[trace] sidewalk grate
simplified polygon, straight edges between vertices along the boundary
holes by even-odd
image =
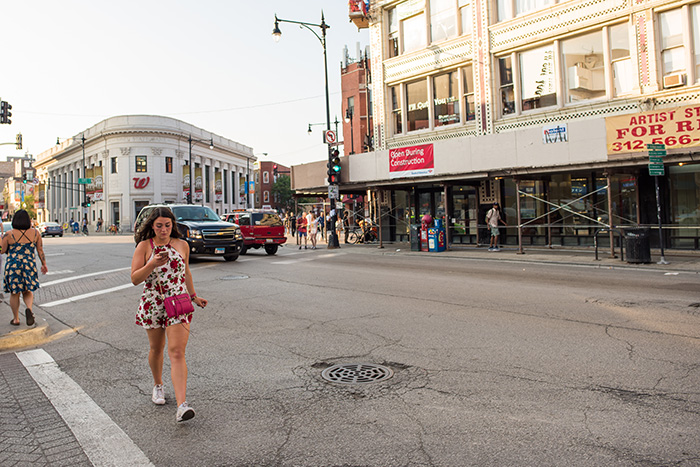
[[[393,372],[390,368],[381,365],[365,363],[359,364],[343,364],[335,365],[324,370],[321,376],[326,380],[334,383],[347,384],[362,384],[380,382],[388,379],[393,376]]]

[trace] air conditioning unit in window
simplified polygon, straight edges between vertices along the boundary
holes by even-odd
[[[667,75],[663,77],[663,88],[669,88],[686,85],[686,75],[683,73],[677,72],[679,73],[674,73]]]

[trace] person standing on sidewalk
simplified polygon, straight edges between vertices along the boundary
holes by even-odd
[[[488,251],[500,251],[498,246],[499,230],[498,226],[500,221],[503,225],[507,225],[503,220],[501,216],[501,210],[499,204],[495,201],[492,208],[487,212],[486,217],[486,221],[489,226],[491,235],[490,245]]]
[[[150,347],[148,360],[154,381],[152,400],[156,405],[166,404],[162,378],[165,344],[167,339],[169,357],[171,364],[171,378],[177,403],[176,422],[185,421],[194,417],[194,412],[186,400],[187,372],[185,352],[190,332],[192,313],[174,317],[167,316],[164,304],[164,295],[172,296],[187,293],[196,306],[204,308],[209,301],[196,295],[192,276],[189,266],[189,246],[180,236],[174,215],[168,207],[156,207],[136,233],[137,245],[132,259],[131,272],[131,281],[135,285],[145,282],[135,323],[146,329]]]
[[[320,235],[322,240],[325,240],[325,229],[324,231],[325,223],[325,215],[323,211],[321,211],[321,212],[317,219],[318,231]]]
[[[307,249],[307,219],[303,211],[297,217],[296,226],[297,224],[297,232],[299,248],[300,250],[302,249],[301,240],[303,236],[304,242],[304,249]]]
[[[344,234],[344,243],[347,244],[348,242],[348,236],[350,232],[350,225],[349,214],[347,210],[346,209],[343,213],[342,222]]]
[[[306,217],[307,223],[307,235],[310,239],[312,244],[312,249],[316,249],[317,235],[318,219],[311,210]]]
[[[35,319],[32,309],[34,296],[33,291],[39,288],[39,283],[35,257],[35,249],[42,264],[41,269],[42,274],[46,274],[48,270],[46,263],[41,235],[38,230],[31,227],[31,221],[27,210],[20,210],[15,213],[12,222],[12,229],[2,237],[2,252],[7,254],[4,277],[4,292],[10,293],[10,306],[13,313],[12,325],[16,326],[20,324],[19,315],[20,293],[26,307],[25,311],[26,323],[29,327],[35,324]]]

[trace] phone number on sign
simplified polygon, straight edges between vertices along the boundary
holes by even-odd
[[[694,138],[690,135],[683,135],[679,136],[670,136],[663,138],[655,138],[650,141],[637,140],[621,142],[615,142],[611,145],[613,152],[620,152],[634,150],[646,150],[646,144],[652,143],[655,144],[664,144],[668,148],[676,146],[683,146],[688,145],[694,142],[699,142],[700,138]]]

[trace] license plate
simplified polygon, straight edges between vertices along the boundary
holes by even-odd
[[[216,248],[215,250],[215,254],[224,254],[225,252],[225,248]]]
[[[274,239],[268,239],[270,238],[266,239],[266,243],[273,243],[274,241]]]

